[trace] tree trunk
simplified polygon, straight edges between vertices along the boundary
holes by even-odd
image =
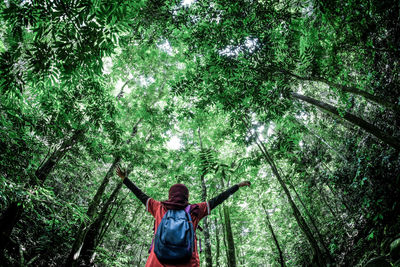
[[[204,225],[203,229],[205,241],[205,252],[206,266],[208,267],[212,267],[212,257],[211,248],[210,235],[208,221],[206,216],[203,220],[204,221]],[[207,194],[206,190],[205,179],[204,178],[205,174],[202,174],[201,176],[202,190],[202,200],[203,202],[207,201]]]
[[[116,198],[121,189],[123,184],[121,180],[119,182],[106,202],[102,208],[101,212],[93,223],[91,224],[87,233],[85,236],[80,253],[80,258],[79,262],[83,263],[84,266],[88,266],[93,265],[92,261],[92,257],[96,248],[99,244],[99,236],[102,225],[105,221],[107,212],[110,207],[116,200]],[[78,258],[79,260],[79,255]]]
[[[291,76],[299,80],[311,82],[320,82],[324,83],[329,86],[337,88],[343,92],[352,93],[350,94],[361,96],[368,100],[381,106],[385,107],[394,111],[397,113],[400,113],[400,106],[386,100],[387,98],[379,96],[376,96],[367,92],[351,86],[346,86],[332,82],[324,78],[320,77],[302,77],[288,71],[282,71],[282,72]]]
[[[211,250],[210,233],[208,222],[208,218],[206,217],[202,220],[204,221],[204,225],[203,229],[205,241],[205,253],[206,267],[212,267],[212,254]],[[202,190],[202,201],[205,202],[207,201],[207,190],[205,182],[205,175],[207,174],[207,170],[202,170],[201,180]],[[201,140],[200,128],[198,128],[198,132],[200,145],[201,152],[203,150],[202,139]]]
[[[103,195],[106,188],[113,174],[116,167],[119,163],[121,159],[120,157],[116,157],[110,167],[102,181],[95,195],[89,205],[88,210],[86,214],[89,220],[88,222],[82,222],[77,233],[69,255],[65,264],[65,266],[72,266],[73,262],[77,260],[77,255],[79,255],[79,251],[82,246],[89,226],[98,207],[100,203],[101,197]]]
[[[358,126],[362,129],[378,138],[384,143],[389,145],[397,150],[400,150],[400,140],[392,136],[387,134],[372,124],[356,116],[351,114],[348,112],[344,112],[341,116],[337,108],[329,104],[315,99],[310,97],[292,92],[291,94],[294,98],[299,99],[315,106],[334,115],[341,117],[347,121],[353,124]]]
[[[115,168],[119,164],[121,160],[121,156],[115,156],[114,160],[106,174],[97,190],[95,195],[92,200],[89,204],[88,209],[86,214],[89,220],[88,222],[82,222],[75,237],[75,239],[70,252],[66,260],[65,266],[70,266],[74,265],[74,261],[78,258],[86,234],[95,214],[100,203],[101,198],[104,193],[107,186],[110,180],[114,173]],[[136,135],[138,126],[142,119],[139,119],[132,128],[131,137],[133,137]],[[130,143],[131,139],[129,139],[125,142],[128,144]]]
[[[45,181],[48,176],[54,168],[55,166],[65,155],[79,140],[83,135],[85,131],[83,130],[76,130],[72,136],[68,139],[63,142],[59,148],[55,151],[53,153],[36,171],[34,176],[35,178],[30,181],[30,185],[33,186],[37,185],[41,186]]]
[[[223,224],[223,230],[222,228],[223,232],[222,230],[223,234],[223,241],[225,249],[225,251],[227,262],[229,262],[227,247],[226,238],[225,227]],[[219,209],[219,213],[218,211],[220,218],[221,222],[223,222],[224,221],[221,213],[221,209]]]
[[[388,101],[385,100],[388,98],[373,95],[365,91],[360,90],[354,87],[349,87],[334,83],[322,78],[316,78],[317,80],[315,81],[320,81],[325,83],[332,87],[335,87],[340,89],[344,92],[350,93],[356,95],[361,96],[370,101],[387,108],[392,110],[396,112],[396,113],[400,113],[400,107],[394,103],[392,103]]]
[[[329,250],[326,245],[323,237],[318,227],[314,218],[310,213],[308,210],[308,209],[302,200],[300,196],[294,186],[290,178],[288,176],[287,179],[289,185],[295,193],[305,212],[310,221],[314,228],[317,234],[318,240],[324,249],[325,253],[331,260],[332,262],[332,258],[330,254]],[[326,205],[328,205],[327,202]],[[330,206],[327,207],[330,208]]]
[[[236,267],[236,258],[234,241],[231,226],[229,210],[228,206],[227,206],[223,204],[223,209],[226,235],[227,243],[228,266],[229,267]]]
[[[216,240],[216,258],[215,263],[216,261],[216,266],[220,266],[219,262],[220,254],[220,246],[219,231],[219,227],[218,222],[216,216],[214,221],[215,227],[215,232],[216,236],[215,234]]]
[[[68,139],[64,141],[58,149],[52,153],[50,157],[41,164],[35,172],[35,176],[29,182],[29,186],[33,187],[42,185],[56,165],[65,155],[79,140],[83,135],[85,131],[83,130],[76,130],[72,136]],[[1,228],[0,237],[0,255],[3,255],[3,251],[10,242],[10,237],[13,229],[20,219],[24,210],[23,203],[19,202],[12,202],[3,213],[0,219],[0,230]]]
[[[12,248],[16,249],[14,242],[12,241],[10,237],[13,229],[16,224],[20,219],[23,211],[22,203],[16,202],[12,202],[1,216],[0,219],[0,260],[3,262],[7,262],[3,259],[4,255],[3,251],[7,248],[9,250]]]
[[[285,261],[283,255],[283,253],[276,236],[275,234],[269,218],[269,215],[263,203],[262,205],[263,207],[266,215],[267,223],[268,227],[273,238],[274,242],[279,254],[279,262],[281,266],[281,267],[285,267]]]
[[[236,265],[236,258],[234,242],[231,226],[229,210],[229,209],[223,202],[222,207],[223,205],[224,223],[224,236],[226,240],[225,246],[226,244],[227,263],[228,267],[235,267]],[[225,172],[222,172],[221,181],[222,188],[225,188],[224,178],[225,180],[226,178]]]
[[[114,203],[110,209],[109,208],[109,212],[106,216],[106,219],[103,224],[99,234],[98,241],[99,244],[101,244],[105,235],[110,227],[112,222],[120,209],[123,205],[123,201],[125,200],[126,196],[125,197],[118,202],[119,203]],[[116,207],[115,211],[114,212],[114,207]]]
[[[314,255],[317,261],[320,266],[325,266],[326,264],[324,259],[323,254],[320,249],[317,242],[314,237],[311,230],[304,219],[299,210],[294,202],[288,189],[285,183],[280,175],[276,166],[262,142],[256,140],[256,143],[262,153],[266,159],[267,163],[269,164],[271,168],[273,173],[284,191],[287,197],[289,203],[291,207],[295,218],[300,228],[305,235],[312,249]]]
[[[259,139],[257,133],[255,133],[256,137],[255,142],[259,149],[262,154],[271,168],[274,175],[277,179],[283,190],[287,198],[292,210],[297,223],[303,232],[307,239],[310,245],[314,255],[317,261],[320,266],[325,266],[326,264],[325,260],[316,240],[315,239],[310,229],[293,200],[291,196],[290,192],[282,178],[275,163],[264,145]],[[250,133],[251,131],[249,125],[243,117],[242,119],[243,123]]]

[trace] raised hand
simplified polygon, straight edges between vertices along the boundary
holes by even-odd
[[[120,166],[117,166],[116,170],[116,174],[122,179],[124,180],[125,178],[125,172],[122,170],[121,170]]]
[[[250,181],[244,181],[240,183],[237,185],[240,187],[246,186],[250,186],[251,185]]]

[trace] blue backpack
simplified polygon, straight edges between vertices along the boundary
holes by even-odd
[[[193,225],[190,214],[190,205],[183,210],[168,210],[161,220],[156,232],[154,242],[154,252],[160,262],[169,263],[179,263],[188,261],[191,257],[194,250],[195,240],[195,235]]]

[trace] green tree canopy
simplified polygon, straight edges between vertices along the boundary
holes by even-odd
[[[155,200],[166,200],[170,185],[183,182],[190,189],[190,203],[206,201],[233,185],[246,180],[252,183],[251,188],[243,188],[214,210],[202,224],[204,231],[196,233],[203,241],[204,251],[199,255],[203,266],[364,266],[370,259],[380,256],[398,266],[394,239],[399,238],[400,208],[400,146],[399,7],[397,1],[298,1],[294,0],[274,1],[155,1],[151,0],[131,1],[78,0],[26,1],[8,0],[0,4],[0,262],[6,266],[95,266],[144,266],[153,234],[153,218],[114,173],[117,165],[121,166],[136,185]]]

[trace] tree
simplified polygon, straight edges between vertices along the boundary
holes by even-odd
[[[143,265],[153,234],[153,221],[140,202],[125,189],[113,175],[115,165],[131,166],[131,179],[152,198],[163,201],[167,195],[166,189],[176,183],[185,183],[190,190],[190,204],[204,201],[226,189],[220,180],[227,186],[250,179],[252,187],[234,195],[232,200],[211,213],[205,222],[206,253],[200,253],[200,261],[211,267],[213,259],[219,265],[274,265],[301,266],[333,264],[347,266],[365,265],[372,255],[388,255],[391,242],[398,236],[400,208],[399,149],[399,15],[398,3],[394,1],[277,1],[102,1],[12,1],[0,2],[0,261],[7,266],[46,266],[69,262],[80,252],[76,264],[114,266]],[[260,208],[260,202],[274,208],[273,215]]]
[[[271,224],[268,212],[265,207],[263,203],[262,205],[264,210],[265,211],[267,224],[272,237],[273,237],[274,242],[278,251],[279,257],[279,262],[282,267],[285,266],[285,261],[283,255],[283,253],[276,236],[274,232],[273,228]]]

